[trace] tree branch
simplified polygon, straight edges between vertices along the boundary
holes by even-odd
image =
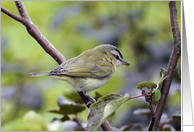
[[[15,1],[15,3],[20,14],[22,18],[28,19],[28,21],[32,23],[32,22],[25,8],[25,6],[24,6],[22,1]]]
[[[58,64],[60,64],[66,60],[62,54],[50,43],[38,29],[32,22],[25,8],[25,6],[24,6],[22,1],[16,1],[15,3],[20,14],[22,19],[22,23],[26,26],[28,33],[41,45],[44,50],[58,62]]]
[[[15,3],[19,12],[21,16],[22,17],[19,17],[7,10],[2,7],[1,6],[1,11],[5,13],[7,15],[16,20],[20,22],[25,26],[26,26],[28,32],[42,47],[47,53],[55,59],[58,63],[59,64],[64,63],[62,62],[66,61],[65,57],[48,41],[33,23],[30,18],[28,14],[22,1],[15,1]],[[105,121],[101,126],[103,130],[108,131],[112,131],[112,129],[108,121]],[[87,105],[87,102],[90,102],[90,99],[83,94],[82,92],[78,92],[78,93]]]
[[[21,16],[22,17],[19,17],[7,10],[2,7],[1,6],[1,11],[5,13],[7,15],[21,23],[26,26],[28,33],[41,45],[44,50],[58,62],[58,64],[60,64],[66,60],[64,56],[50,43],[38,29],[32,22],[25,8],[25,6],[24,6],[22,1],[16,1],[15,3],[19,12]]]
[[[113,128],[112,130],[111,126],[107,120],[105,120],[105,121],[101,126],[104,131],[113,131]]]
[[[12,13],[6,9],[2,7],[1,6],[1,11],[12,18],[19,22],[23,21],[22,20],[21,17],[19,17]]]
[[[153,126],[153,130],[157,130],[160,119],[163,112],[164,107],[167,99],[170,87],[172,81],[173,75],[175,69],[179,58],[181,54],[181,39],[180,32],[178,24],[177,15],[176,3],[175,1],[171,1],[169,2],[170,14],[171,22],[173,37],[174,41],[173,48],[167,68],[167,75],[169,75],[169,77],[165,80],[164,81],[161,92],[161,98],[158,103],[156,107],[156,118]]]

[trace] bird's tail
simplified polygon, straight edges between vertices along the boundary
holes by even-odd
[[[33,77],[40,76],[47,76],[49,72],[50,71],[45,71],[41,72],[32,72],[29,74]]]

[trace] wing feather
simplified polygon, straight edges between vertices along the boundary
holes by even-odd
[[[85,60],[77,57],[75,58],[73,58],[63,63],[59,66],[53,70],[47,75],[52,76],[64,76],[81,77],[100,78],[98,79],[103,78],[108,76],[112,74],[113,71],[114,73],[114,68],[112,64],[109,62],[105,60],[100,60],[96,62],[88,61],[90,62],[83,61]]]

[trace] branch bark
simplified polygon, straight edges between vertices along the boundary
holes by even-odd
[[[22,17],[18,17],[18,16],[14,14],[2,7],[1,6],[1,11],[7,15],[21,23],[26,27],[28,32],[42,47],[54,60],[60,64],[66,61],[65,57],[49,42],[39,30],[36,26],[31,20],[28,14],[22,1],[15,1],[15,3],[19,12],[21,16]],[[112,131],[112,129],[108,121],[105,121],[101,126],[104,131]],[[78,93],[84,101],[86,104],[90,101],[82,92],[78,92]]]
[[[157,131],[158,125],[160,121],[161,116],[163,112],[164,108],[168,95],[170,87],[172,81],[173,75],[175,69],[179,58],[181,54],[181,37],[179,28],[178,23],[177,16],[176,1],[170,1],[169,4],[170,12],[171,24],[173,36],[174,41],[173,46],[173,50],[171,54],[169,62],[167,68],[167,73],[169,76],[164,82],[162,87],[161,94],[161,98],[158,103],[156,107],[156,116],[155,121],[153,126],[153,130]]]
[[[22,20],[21,17],[19,17],[12,13],[6,9],[2,7],[1,6],[1,11],[12,18],[19,22],[23,21]]]

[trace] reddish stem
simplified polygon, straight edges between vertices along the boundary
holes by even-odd
[[[151,96],[151,94],[144,94],[140,95],[134,96],[129,99],[132,99],[142,97]]]
[[[12,18],[19,22],[23,21],[22,20],[22,18],[17,16],[6,9],[2,7],[1,6],[1,11]]]

